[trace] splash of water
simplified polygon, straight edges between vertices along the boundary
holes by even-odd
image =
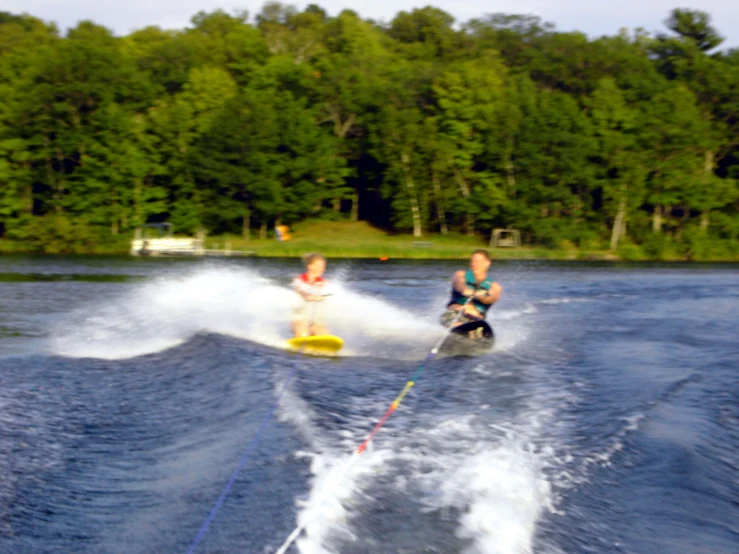
[[[167,277],[136,285],[132,290],[107,302],[85,305],[54,328],[51,334],[51,351],[57,354],[72,357],[90,357],[106,359],[123,359],[156,352],[181,344],[199,332],[224,334],[279,348],[290,335],[290,319],[298,298],[289,288],[264,278],[254,270],[204,269],[179,277]],[[341,282],[334,282],[331,290],[332,295],[318,307],[319,317],[330,324],[330,331],[343,337],[347,345],[344,355],[417,355],[408,349],[409,342],[415,342],[421,349],[438,334],[438,325],[429,319],[424,318],[377,298],[354,291]]]
[[[305,535],[296,543],[302,554],[335,554],[343,539],[356,540],[353,521],[362,515],[357,510],[358,495],[366,502],[372,497],[359,491],[373,487],[373,477],[399,462],[406,470],[395,474],[393,489],[422,493],[423,512],[445,512],[453,507],[458,515],[456,535],[465,545],[464,554],[481,554],[485,553],[516,554],[532,552],[537,521],[545,510],[554,510],[551,484],[544,472],[550,455],[534,446],[536,431],[529,422],[522,428],[483,432],[475,416],[456,415],[428,429],[419,429],[410,437],[396,439],[394,447],[368,450],[368,455],[358,461],[332,450],[311,454],[304,452],[299,455],[311,458],[311,472],[315,476],[307,500],[297,500],[298,524],[305,526]],[[426,454],[434,451],[433,458]]]

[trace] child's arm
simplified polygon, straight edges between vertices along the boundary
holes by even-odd
[[[323,283],[319,283],[312,285],[304,282],[298,278],[295,278],[292,285],[295,291],[306,301],[314,301],[323,300],[323,296],[318,289],[322,287]]]
[[[302,299],[306,301],[310,301],[310,293],[308,289],[308,285],[302,281],[298,276],[292,281],[291,285],[293,289],[297,294],[301,296]]]

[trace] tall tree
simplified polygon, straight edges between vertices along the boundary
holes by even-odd
[[[363,21],[353,12],[346,10],[327,22],[324,39],[328,54],[316,61],[315,86],[318,93],[318,101],[323,117],[322,121],[332,126],[334,134],[341,142],[344,156],[351,160],[360,157],[360,137],[367,124],[362,116],[375,112],[382,103],[383,86],[389,83],[383,79],[392,74],[393,58],[384,45],[384,37],[374,26]],[[350,195],[352,220],[358,219],[359,209],[359,190],[355,189]],[[334,204],[339,211],[341,197],[337,197]]]
[[[521,106],[523,117],[521,129],[517,137],[516,162],[518,169],[520,224],[541,242],[555,243],[558,238],[573,240],[582,234],[577,230],[586,225],[591,216],[588,193],[593,183],[594,169],[589,161],[596,148],[591,124],[574,99],[570,96],[558,91],[544,91],[537,93]]]
[[[474,234],[476,219],[483,213],[489,216],[499,209],[505,200],[505,193],[501,185],[500,168],[495,166],[491,159],[491,151],[500,154],[507,146],[496,131],[502,126],[507,110],[507,100],[504,68],[495,57],[486,60],[466,62],[443,74],[436,82],[434,90],[438,100],[440,129],[446,146],[447,162],[462,196],[458,204],[466,213],[465,229],[468,235]]]
[[[642,135],[651,148],[648,152],[647,162],[650,173],[647,200],[653,207],[652,228],[655,233],[661,233],[666,217],[670,220],[671,226],[678,228],[682,223],[672,217],[674,207],[686,208],[690,189],[702,183],[701,174],[703,170],[702,155],[710,139],[709,127],[701,116],[694,94],[684,86],[674,86],[656,97],[644,107],[642,114],[645,129]]]
[[[420,176],[425,174],[425,163],[422,150],[418,147],[423,141],[423,116],[418,109],[412,106],[398,106],[391,104],[384,109],[376,132],[384,138],[377,143],[377,155],[386,166],[385,177],[382,189],[383,194],[391,199],[394,212],[393,222],[400,228],[411,228],[415,237],[422,237],[425,219],[422,209],[421,197],[425,183]]]
[[[25,15],[17,16],[0,11],[0,237],[7,232],[23,234],[22,229],[34,214],[34,176],[31,151],[34,147],[34,137],[25,131],[30,122],[24,112],[28,107],[28,95],[32,89],[34,77],[40,72],[46,58],[60,41],[55,27],[47,25],[35,18]]]
[[[392,21],[388,30],[389,35],[400,43],[406,46],[406,54],[413,58],[428,58],[443,57],[454,54],[460,43],[460,38],[453,27],[454,19],[451,15],[437,8],[426,6],[428,7],[414,9],[410,12],[400,11]]]
[[[644,163],[638,139],[638,123],[639,113],[627,105],[622,92],[616,85],[613,79],[602,79],[588,103],[597,145],[597,157],[601,164],[599,177],[602,183],[604,200],[608,214],[612,219],[610,250],[616,250],[620,239],[626,236],[626,230],[630,212],[638,207],[643,201],[643,186],[645,175]]]
[[[710,222],[710,212],[730,202],[733,183],[719,178],[717,171],[727,156],[732,156],[739,144],[739,72],[737,67],[726,63],[727,59],[719,55],[707,54],[721,44],[724,40],[710,23],[711,17],[705,12],[680,9],[674,9],[665,24],[677,36],[659,35],[651,47],[658,67],[668,79],[680,82],[694,93],[702,121],[700,133],[693,141],[703,147],[702,174],[693,188],[693,207],[700,212],[701,229],[706,232]]]
[[[695,10],[681,9],[678,8],[673,10],[665,23],[668,28],[679,36],[692,42],[701,50],[705,52],[713,49],[720,45],[724,40],[710,23],[710,15],[705,12]]]
[[[204,209],[203,200],[195,184],[189,161],[191,146],[203,135],[211,130],[213,123],[227,102],[238,94],[238,86],[228,72],[221,68],[205,67],[192,69],[182,92],[170,99],[160,101],[150,109],[148,115],[164,172],[157,180],[158,184],[169,189],[169,214],[174,227],[180,231],[191,232],[200,227]]]

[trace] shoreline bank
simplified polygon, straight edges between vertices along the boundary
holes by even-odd
[[[434,260],[467,259],[472,251],[479,248],[488,249],[495,260],[543,260],[617,262],[693,262],[704,263],[739,262],[739,245],[729,241],[721,244],[704,244],[691,248],[686,245],[666,241],[657,249],[654,245],[625,243],[615,251],[599,248],[602,244],[593,244],[589,249],[563,240],[559,246],[526,246],[489,248],[489,242],[482,237],[457,234],[440,235],[432,234],[417,238],[408,234],[392,234],[363,222],[310,221],[296,225],[291,231],[292,239],[282,242],[272,237],[247,239],[234,235],[206,236],[199,253],[211,256],[249,256],[269,258],[296,258],[308,252],[320,252],[328,258]],[[50,243],[0,239],[0,254],[130,255],[132,236],[123,235],[109,242],[96,242],[92,241],[72,243],[62,240]]]
[[[233,254],[179,255],[152,255],[146,257],[155,258],[221,258],[225,257],[274,258],[300,258],[304,253],[316,251],[331,259],[362,259],[386,261],[397,260],[467,260],[473,250],[485,246],[463,247],[456,249],[447,248],[403,249],[385,249],[379,253],[374,249],[365,249],[333,246],[316,242],[304,245],[296,243],[288,246],[266,246],[252,245],[248,252],[233,249]],[[515,250],[489,249],[491,256],[494,260],[525,261],[571,261],[609,263],[632,262],[703,263],[739,263],[739,257],[724,256],[708,257],[690,257],[670,255],[653,257],[645,256],[625,256],[608,251],[547,249],[541,248],[520,248]],[[51,252],[20,248],[10,248],[0,245],[0,256],[118,256],[131,256],[128,250],[101,248],[97,249]]]

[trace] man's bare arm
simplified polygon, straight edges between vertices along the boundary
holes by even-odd
[[[493,282],[490,288],[487,292],[487,294],[481,295],[475,299],[484,304],[490,305],[498,301],[501,295],[502,291],[502,287],[497,282]]]
[[[463,295],[468,296],[472,294],[473,290],[467,287],[464,271],[457,271],[453,276],[452,281],[452,285],[455,290]]]

